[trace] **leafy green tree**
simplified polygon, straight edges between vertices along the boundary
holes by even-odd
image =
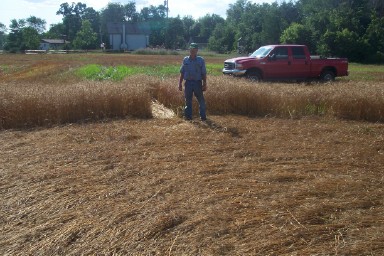
[[[123,5],[119,3],[115,3],[109,2],[106,8],[102,9],[101,12],[101,22],[105,25],[109,22],[125,22],[126,20],[126,11]]]
[[[63,25],[64,23],[66,29],[65,33],[67,40],[72,41],[75,37],[77,33],[80,29],[82,25],[82,17],[87,7],[86,4],[79,2],[76,4],[72,2],[71,6],[67,3],[63,3],[60,5],[60,9],[55,13],[58,15],[62,15],[63,17]]]
[[[260,5],[256,5],[251,3],[247,3],[244,7],[243,13],[239,22],[235,23],[230,23],[235,27],[236,35],[236,40],[242,39],[239,42],[241,46],[241,49],[236,49],[240,52],[252,52],[261,45],[265,44],[262,40],[261,34],[263,30],[262,21],[262,9]],[[233,49],[238,48],[234,44]]]
[[[12,19],[9,28],[10,32],[8,36],[7,37],[4,49],[10,52],[15,53],[21,51],[23,48],[23,41],[22,30],[25,26],[26,23],[24,19],[16,20],[17,19]]]
[[[30,16],[30,17],[26,19],[27,25],[32,28],[36,30],[38,34],[43,34],[46,28],[46,21],[40,18],[34,16]]]
[[[193,37],[199,35],[193,35],[192,32],[193,31],[192,29],[195,23],[195,20],[191,17],[193,16],[186,16],[182,18],[183,28],[184,33],[183,35],[185,42],[187,42]]]
[[[369,1],[368,5],[370,9],[374,11],[379,18],[380,18],[384,17],[384,1],[378,0],[369,0]]]
[[[91,49],[95,49],[97,46],[97,35],[92,29],[91,24],[88,20],[84,20],[82,23],[81,29],[77,33],[73,43],[74,48],[79,49],[87,50]]]
[[[53,24],[47,32],[43,34],[43,38],[50,39],[66,39],[65,33],[66,29],[64,24],[63,23],[59,23],[57,24]]]
[[[209,40],[209,49],[221,53],[227,53],[232,51],[234,43],[235,43],[235,33],[233,26],[224,24],[218,24],[215,28]]]
[[[359,36],[364,34],[367,27],[370,21],[369,13],[367,4],[367,0],[356,0],[352,1],[340,1],[339,5],[335,9],[328,10],[329,24],[327,29],[333,31],[341,31],[345,29],[356,32]]]
[[[6,35],[7,29],[5,25],[1,23],[0,24],[0,49],[2,50],[6,40]]]
[[[125,5],[124,4],[125,17],[126,21],[130,21],[134,22],[138,21],[139,17],[139,15],[136,10],[136,3],[132,1]]]
[[[85,9],[83,15],[81,16],[82,20],[88,20],[91,24],[92,28],[94,32],[99,33],[100,31],[100,22],[101,24],[100,16],[99,12],[95,11],[92,7],[89,7]]]
[[[169,18],[168,23],[168,25],[165,32],[165,47],[169,49],[175,49],[182,48],[185,46],[185,42],[183,34],[183,30],[184,26],[182,21],[178,15],[176,18]]]
[[[142,9],[139,15],[139,19],[142,21],[152,21],[157,20],[155,21],[164,20],[166,17],[166,7],[163,5],[155,6],[151,5],[150,7],[146,7]]]
[[[149,40],[150,45],[157,47],[161,47],[178,48],[181,43],[180,38],[183,38],[184,32],[181,28],[178,32],[176,36],[174,31],[169,31],[169,27],[179,26],[176,24],[181,21],[180,17],[167,19],[166,16],[166,8],[164,5],[154,6],[151,5],[150,7],[146,7],[142,9],[138,15],[138,20],[143,22],[147,22],[150,24],[151,34]],[[174,43],[169,39],[174,35]]]
[[[216,14],[208,14],[204,16],[200,18],[199,18],[197,22],[201,24],[199,37],[205,38],[208,40],[209,38],[212,34],[215,28],[218,24],[222,24],[226,21],[223,18]]]
[[[6,26],[2,23],[0,21],[0,32],[1,34],[5,34],[7,30]]]
[[[343,29],[345,30],[335,32],[327,31],[322,37],[320,41],[319,53],[323,55],[330,56],[344,57],[348,57],[349,60],[354,61],[362,61],[365,57],[365,52],[368,47],[365,41],[361,39],[357,33],[347,29]]]
[[[149,44],[154,47],[161,47],[165,45],[165,42],[166,24],[158,22],[151,22],[151,33],[149,39]]]
[[[280,11],[277,2],[275,2],[271,5],[267,4],[263,4],[262,7],[264,15],[262,17],[262,31],[260,34],[260,38],[262,43],[265,44],[277,44],[279,41],[280,35],[285,28],[282,23],[282,20],[280,16]]]
[[[165,6],[164,5],[160,5],[156,7],[151,5],[150,7],[151,19],[160,20],[165,19],[167,14],[167,11]]]
[[[245,52],[252,52],[261,45],[278,43],[282,32],[293,22],[299,23],[301,15],[298,7],[294,3],[290,2],[288,3],[284,2],[280,4],[276,2],[272,4],[255,4],[246,0],[238,0],[236,3],[231,5],[227,11],[227,16],[226,23],[231,24],[234,28],[236,41],[241,38],[241,46]],[[239,46],[234,42],[233,49]]]
[[[369,45],[369,49],[367,59],[367,61],[377,63],[383,63],[384,61],[384,16],[380,18],[377,14],[378,13],[373,13],[371,17],[371,22],[368,27],[364,36],[364,38],[367,42]]]
[[[298,3],[303,18],[302,23],[304,26],[312,31],[313,41],[317,43],[316,47],[318,53],[325,55],[340,56],[347,57],[354,61],[363,60],[369,46],[363,38],[366,30],[370,23],[369,10],[369,0],[353,0],[355,1],[343,0],[339,1],[333,0],[299,0]]]
[[[40,41],[40,37],[38,32],[35,28],[31,27],[26,27],[22,29],[22,43],[21,50],[34,50],[39,49]]]
[[[315,41],[319,41],[321,37],[326,31],[330,29],[330,25],[329,12],[332,10],[336,9],[339,3],[339,0],[299,0],[297,5],[303,18],[301,22],[305,27],[311,30]]]
[[[234,24],[239,24],[242,20],[243,15],[246,9],[249,7],[250,3],[246,0],[238,0],[233,4],[229,4],[229,9],[226,11],[227,15],[227,22]]]
[[[40,44],[41,36],[45,29],[46,22],[43,20],[34,16],[30,16],[29,18],[16,20],[16,19],[11,20],[10,31],[11,31],[6,41],[5,49],[11,52],[17,52],[27,50],[31,50],[38,49]]]
[[[311,52],[315,51],[315,44],[312,39],[312,31],[303,25],[298,23],[294,22],[286,29],[285,29],[281,35],[280,40],[281,43],[298,44],[303,44],[308,46]]]
[[[295,22],[296,23],[300,23],[303,17],[302,18],[302,14],[299,9],[296,3],[295,3],[291,1],[287,2],[283,1],[279,6],[279,10],[280,14],[279,14],[281,18],[285,24],[284,24],[286,27]]]
[[[191,37],[198,37],[200,33],[201,29],[201,23],[197,22],[195,22],[190,29],[190,33],[189,31]]]
[[[148,7],[144,7],[140,12],[139,17],[140,20],[145,21],[149,21],[151,19],[151,15],[150,10]]]

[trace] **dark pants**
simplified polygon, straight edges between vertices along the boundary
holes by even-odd
[[[186,80],[185,85],[185,104],[186,102],[185,111],[185,118],[188,119],[192,119],[192,103],[193,96],[194,94],[197,99],[199,104],[199,111],[201,120],[206,120],[206,105],[202,89],[202,81],[200,80],[195,81],[193,80]]]

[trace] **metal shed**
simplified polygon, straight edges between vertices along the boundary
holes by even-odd
[[[127,22],[123,23],[107,23],[107,29],[109,36],[109,42],[112,50],[136,50],[141,48],[145,48],[148,46],[149,42],[150,31],[150,27],[148,23],[130,23]]]

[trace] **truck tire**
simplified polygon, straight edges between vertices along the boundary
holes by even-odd
[[[335,75],[333,71],[329,70],[324,70],[326,71],[323,71],[320,77],[321,81],[326,82],[333,82],[335,79]]]
[[[253,70],[246,73],[246,78],[250,80],[251,81],[256,82],[260,82],[262,79],[260,72],[256,71],[257,70]]]

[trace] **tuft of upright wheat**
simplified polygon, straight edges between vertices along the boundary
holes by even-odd
[[[147,90],[145,83],[138,79],[130,79],[132,80],[117,83],[111,82],[103,82],[85,81],[70,85],[56,86],[50,87],[46,85],[32,84],[2,86],[0,90],[0,115],[1,119],[0,128],[4,129],[51,125],[109,118],[123,118],[129,116],[141,118],[148,118],[152,116],[151,111],[151,98]]]

